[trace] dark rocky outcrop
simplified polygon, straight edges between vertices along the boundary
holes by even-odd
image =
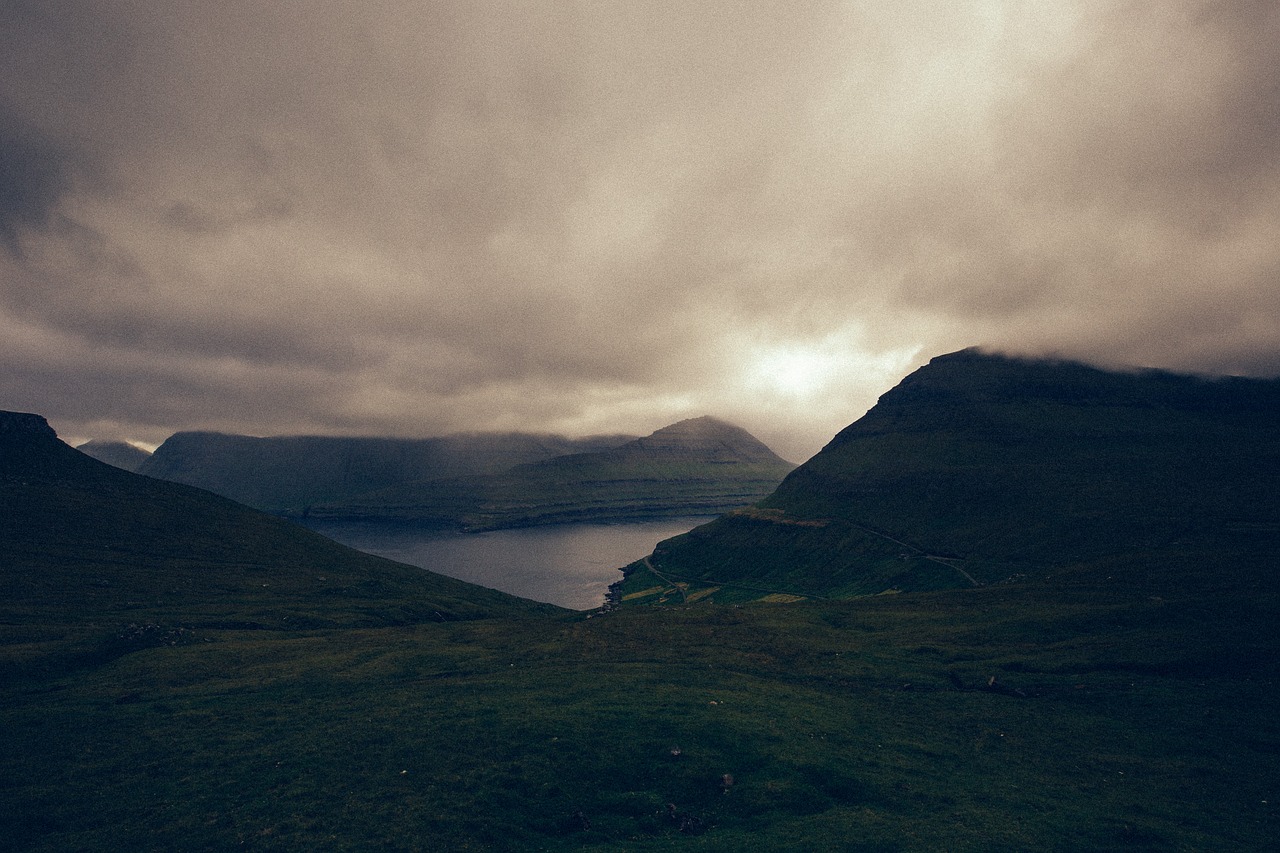
[[[17,446],[24,436],[50,438],[56,438],[56,433],[44,417],[31,413],[6,412],[0,412],[0,439],[4,442],[0,449],[9,449]]]

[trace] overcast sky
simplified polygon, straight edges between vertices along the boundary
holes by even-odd
[[[179,429],[285,433],[430,435],[473,428],[645,433],[680,418],[711,413],[742,424],[785,456],[801,462],[930,356],[974,345],[1139,366],[1260,375],[1280,374],[1280,4],[1271,0],[730,2],[726,0],[514,2],[367,0],[0,0],[0,408],[44,413],[65,438],[126,438],[155,444]]]

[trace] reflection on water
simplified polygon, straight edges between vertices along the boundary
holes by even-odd
[[[622,577],[618,569],[651,553],[657,542],[681,534],[711,519],[704,517],[688,517],[638,523],[557,525],[463,535],[421,531],[393,525],[363,524],[314,526],[317,531],[349,547],[527,598],[585,611],[600,606],[609,585]]]

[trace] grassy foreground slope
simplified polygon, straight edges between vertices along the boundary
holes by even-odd
[[[1249,671],[1167,666],[1166,638],[1217,621],[1184,613],[1173,620],[1152,605],[1140,622],[1113,625],[1114,609],[1096,610],[1089,601],[1045,604],[1007,589],[975,611],[966,593],[917,594],[844,602],[626,610],[589,620],[501,619],[268,636],[262,632],[213,631],[201,644],[141,649],[79,674],[8,686],[0,706],[7,747],[0,755],[0,829],[16,850],[79,850],[764,851],[1260,851],[1274,849],[1279,831],[1275,768],[1280,749],[1274,639]]]
[[[1152,571],[1169,565],[1167,585],[1178,585],[1176,565],[1194,564],[1194,571],[1226,586],[1254,581],[1265,574],[1260,565],[1280,552],[1280,425],[1280,380],[1208,379],[1154,372],[1114,373],[1070,363],[1030,361],[966,351],[934,359],[896,387],[755,507],[731,514],[660,546],[647,563],[633,566],[621,592],[629,602],[651,602],[676,580],[687,586],[675,600],[715,588],[720,601],[740,600],[772,594],[830,597],[980,586],[1045,578],[1068,568],[1120,561]]]
[[[478,530],[571,522],[628,520],[686,515],[712,515],[750,504],[771,492],[794,465],[780,458],[746,430],[709,416],[684,420],[614,448],[566,455],[511,467],[502,473],[405,483],[345,501],[310,508],[311,520],[365,520],[409,522]]]

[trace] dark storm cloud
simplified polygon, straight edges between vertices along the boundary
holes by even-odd
[[[705,411],[736,419],[796,458],[813,450],[913,366],[933,354],[974,344],[1179,369],[1257,372],[1280,370],[1278,8],[1270,2],[876,3],[524,3],[315,0],[149,3],[52,0],[0,3],[0,240],[0,346],[7,406],[40,410],[68,429],[157,441],[176,428],[423,434],[458,428],[643,429]]]

